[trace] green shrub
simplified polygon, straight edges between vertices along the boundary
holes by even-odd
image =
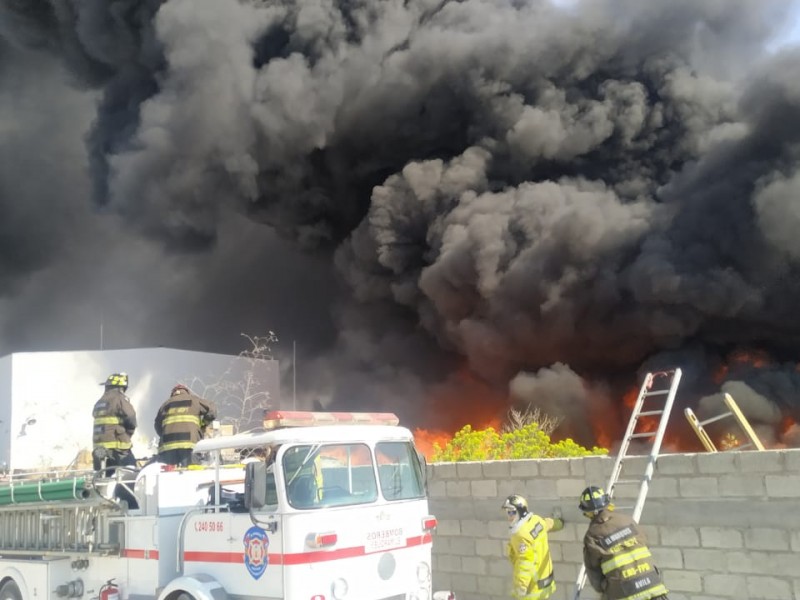
[[[431,458],[432,462],[478,461],[538,458],[573,457],[595,455],[604,455],[608,453],[607,449],[595,447],[590,450],[579,445],[569,438],[555,443],[551,442],[550,436],[539,428],[538,423],[533,422],[514,430],[498,433],[491,427],[483,430],[473,431],[470,425],[463,427],[443,448],[435,443]]]

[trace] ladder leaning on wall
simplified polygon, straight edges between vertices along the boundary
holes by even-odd
[[[617,485],[638,484],[639,490],[632,514],[634,521],[638,522],[642,512],[659,453],[682,373],[680,369],[675,370],[647,373],[642,384],[608,482],[605,490],[612,499]],[[629,452],[632,441],[641,439],[652,441],[644,474],[637,477],[621,478],[625,460],[631,456]],[[642,417],[658,417],[658,425],[654,431],[637,429]],[[586,566],[582,566],[577,579],[574,600],[578,600],[586,580]],[[656,406],[656,400],[663,400],[663,404]]]
[[[746,437],[750,441],[743,444],[732,445],[728,450],[742,450],[746,448],[753,448],[760,451],[765,449],[762,443],[730,394],[724,393],[723,400],[729,410],[714,417],[700,421],[691,408],[685,408],[684,413],[690,425],[700,440],[704,447],[709,452],[718,452],[717,448],[704,428],[705,425],[721,420],[728,417],[733,417]]]

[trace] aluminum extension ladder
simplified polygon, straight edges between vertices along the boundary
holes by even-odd
[[[0,510],[0,555],[42,556],[81,553],[113,554],[119,552],[121,531],[116,523],[126,510],[102,494],[114,490],[106,487],[122,481],[115,477],[89,481],[90,474],[77,474],[73,477],[34,480],[26,477],[12,478],[0,486],[0,496],[3,500]],[[44,491],[49,484],[57,484],[64,488],[62,499],[48,499]],[[19,497],[14,499],[14,489]]]
[[[732,446],[727,450],[742,450],[746,448],[753,448],[760,451],[765,449],[762,443],[730,394],[725,393],[723,397],[724,402],[729,410],[714,417],[700,421],[691,408],[685,408],[684,413],[690,425],[700,440],[704,447],[709,452],[718,452],[717,448],[704,428],[705,425],[721,420],[728,417],[733,417],[746,437],[749,439],[749,442]]]
[[[618,484],[639,484],[639,491],[632,515],[634,521],[638,522],[642,512],[671,411],[682,374],[680,368],[674,370],[648,373],[645,377],[635,404],[621,445],[605,490],[611,499]],[[644,474],[637,478],[621,479],[625,459],[631,455],[628,454],[632,440],[652,438],[652,444]],[[635,431],[641,417],[656,417],[660,418],[655,431]],[[574,600],[578,600],[586,580],[586,568],[582,566],[577,579]],[[663,405],[655,406],[655,399],[664,399]],[[646,402],[649,406],[645,407]]]

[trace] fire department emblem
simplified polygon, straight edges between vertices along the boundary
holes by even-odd
[[[244,550],[244,560],[246,567],[253,578],[257,579],[261,577],[265,571],[268,564],[268,552],[269,540],[266,531],[256,526],[252,526],[245,534],[243,538]]]

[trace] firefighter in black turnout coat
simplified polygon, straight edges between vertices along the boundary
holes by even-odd
[[[216,408],[212,402],[201,398],[192,393],[185,385],[178,384],[171,391],[170,397],[165,401],[159,409],[154,423],[156,432],[160,437],[158,452],[160,462],[181,467],[185,467],[192,463],[192,453],[195,445],[203,436],[204,429],[216,418]]]
[[[645,536],[631,516],[615,512],[608,495],[600,488],[592,486],[582,492],[579,507],[591,522],[584,538],[584,561],[590,585],[607,600],[667,600],[667,589],[647,547]]]
[[[128,387],[128,375],[124,373],[115,373],[107,377],[105,382],[99,384],[105,386],[105,392],[95,404],[93,410],[93,450],[92,454],[94,470],[100,470],[105,460],[105,467],[126,466],[135,466],[136,462],[132,452],[132,444],[131,437],[137,426],[136,412],[125,393]]]

